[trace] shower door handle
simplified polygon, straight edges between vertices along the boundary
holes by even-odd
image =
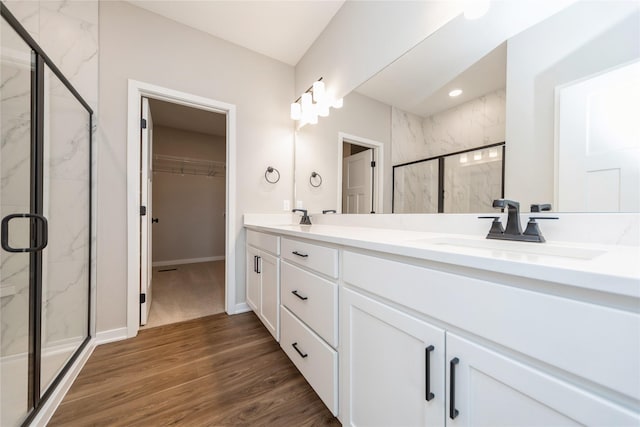
[[[8,215],[2,219],[0,228],[1,234],[0,240],[2,248],[6,251],[14,253],[37,252],[42,250],[48,245],[48,223],[45,217],[38,214],[21,213],[15,214]],[[9,245],[9,222],[15,218],[28,218],[33,219],[40,223],[42,233],[36,233],[36,235],[40,237],[39,241],[34,247],[20,248],[14,248]]]

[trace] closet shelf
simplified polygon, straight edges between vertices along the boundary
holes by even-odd
[[[153,156],[153,171],[167,173],[185,175],[199,175],[224,178],[226,175],[226,167],[225,162],[184,157],[164,155],[157,154]]]

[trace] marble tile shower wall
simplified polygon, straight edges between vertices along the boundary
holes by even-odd
[[[86,286],[88,238],[87,231],[90,226],[91,238],[95,244],[95,215],[93,224],[88,225],[88,152],[86,132],[82,136],[82,131],[87,129],[88,121],[79,108],[54,78],[50,78],[48,92],[51,96],[48,111],[53,113],[46,140],[51,142],[44,179],[49,196],[45,198],[45,208],[50,220],[50,244],[45,255],[43,342],[45,346],[67,343],[86,333],[87,290]],[[93,189],[95,191],[96,137],[95,133],[98,99],[98,1],[38,1],[20,0],[3,2],[42,48],[94,111],[93,132]],[[23,309],[28,293],[28,280],[19,275],[28,275],[28,257],[6,257],[2,254],[2,284],[16,284],[16,294],[2,298],[0,355],[5,356],[24,352],[27,338],[27,323]],[[12,211],[28,211],[28,197],[23,188],[16,190],[15,197],[27,198],[26,204],[17,205],[5,196],[12,194],[4,185],[22,173],[28,183],[28,150],[17,153],[5,151],[5,145],[11,144],[18,148],[28,146],[29,130],[28,115],[8,126],[6,97],[12,89],[7,84],[11,76],[2,72],[2,81],[2,196],[0,206],[3,215]],[[95,294],[95,251],[91,254],[92,288]],[[86,310],[80,325],[77,310]],[[29,93],[21,91],[22,100],[28,100]],[[93,205],[96,198],[93,190]]]
[[[499,89],[453,108],[425,118],[392,107],[392,161],[394,165],[442,155],[476,147],[505,141],[505,89]],[[412,181],[416,174],[428,173],[414,170],[403,171],[405,185],[396,185],[394,196],[394,207],[402,207],[395,212],[434,212],[433,205],[424,194],[426,190],[418,187],[419,181]],[[452,194],[468,194],[472,192],[472,188],[453,188]],[[466,206],[448,206],[450,212],[467,212]],[[473,184],[457,180],[456,185],[468,186]],[[402,168],[396,169],[396,176]]]

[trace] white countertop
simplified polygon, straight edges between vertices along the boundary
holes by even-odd
[[[309,226],[244,224],[247,228],[258,231],[275,233],[286,236],[387,253],[534,279],[640,298],[640,248],[632,246],[617,246],[562,242],[532,243],[488,240],[481,236],[462,235],[376,228],[317,224]]]

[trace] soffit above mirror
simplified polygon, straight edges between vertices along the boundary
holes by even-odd
[[[423,117],[448,109],[504,86],[506,55],[506,40],[524,30],[565,8],[575,1],[553,1],[493,2],[486,15],[476,20],[468,20],[460,15],[356,89],[358,93]],[[470,90],[454,100],[448,97],[448,92],[462,82]]]

